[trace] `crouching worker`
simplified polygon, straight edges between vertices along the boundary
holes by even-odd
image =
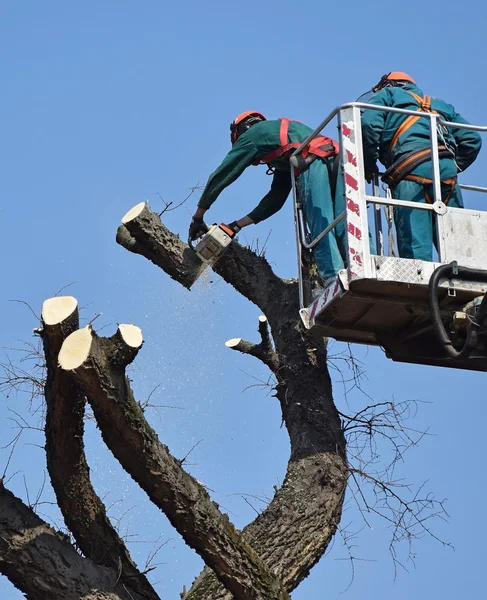
[[[380,161],[387,169],[382,179],[390,188],[394,199],[433,203],[433,177],[431,157],[430,120],[424,117],[372,110],[365,110],[362,117],[363,146],[366,177],[369,181],[377,170],[376,161]],[[457,182],[457,174],[474,162],[481,148],[481,138],[476,132],[452,127],[447,128],[440,125],[438,129],[438,145],[442,201],[449,206],[463,208],[462,194]],[[400,72],[392,72],[383,76],[373,90],[374,94],[368,103],[422,112],[434,112],[444,121],[469,124],[450,104],[438,98],[425,96],[408,74]],[[394,217],[397,233],[399,256],[432,262],[434,229],[432,212],[403,208],[395,208]]]
[[[219,167],[210,175],[189,228],[189,240],[195,240],[207,230],[202,217],[224,189],[232,183],[251,165],[265,164],[273,176],[270,190],[251,213],[227,225],[236,233],[248,225],[258,223],[270,217],[282,208],[292,188],[290,157],[296,148],[312,133],[312,129],[301,123],[287,119],[268,120],[260,113],[249,111],[239,115],[230,125],[232,147]],[[313,239],[334,220],[334,196],[336,185],[338,161],[338,144],[329,138],[319,137],[312,141],[304,153],[316,157],[298,176],[297,182],[299,195],[304,205],[306,219]],[[332,231],[315,246],[314,255],[322,285],[344,267],[335,232]],[[343,185],[339,187],[343,196]],[[344,236],[340,235],[341,246]]]

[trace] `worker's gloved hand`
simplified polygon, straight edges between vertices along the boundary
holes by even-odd
[[[226,226],[232,230],[234,235],[235,235],[241,231],[241,227],[237,225],[237,223],[235,220],[227,225]]]
[[[373,182],[375,176],[379,173],[379,170],[377,165],[374,161],[374,163],[366,164],[365,167],[365,178],[368,184]]]
[[[208,231],[208,226],[204,222],[202,218],[193,217],[189,228],[188,237],[190,241],[194,241],[203,235]]]

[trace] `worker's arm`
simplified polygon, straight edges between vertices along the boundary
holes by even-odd
[[[241,136],[237,141],[219,166],[210,176],[198,204],[198,209],[194,217],[202,217],[206,210],[208,210],[223,190],[236,180],[243,172],[257,160],[258,156],[257,148],[254,143],[245,136]]]
[[[377,171],[376,163],[379,157],[379,145],[381,134],[385,126],[387,113],[383,111],[365,110],[362,115],[362,134],[364,157],[364,166],[366,174],[371,174]],[[367,103],[384,106],[392,106],[392,98],[388,90],[385,89],[375,93]]]
[[[270,191],[264,197],[255,209],[250,212],[247,217],[236,222],[240,225],[240,221],[249,220],[253,223],[258,223],[270,217],[282,208],[292,188],[291,177],[290,171],[284,171],[276,170],[274,173]],[[246,222],[245,224],[250,224]]]
[[[475,160],[480,151],[482,143],[481,137],[477,132],[464,129],[451,128],[451,132],[455,140],[457,148],[455,159],[460,171],[466,170]],[[457,123],[470,124],[460,114],[454,113],[452,121]]]

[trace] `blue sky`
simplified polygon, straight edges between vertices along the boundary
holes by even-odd
[[[190,471],[210,488],[238,526],[244,526],[255,514],[238,494],[272,495],[272,486],[282,481],[288,454],[288,439],[280,428],[279,407],[267,394],[265,368],[252,359],[227,350],[223,342],[233,336],[255,339],[259,311],[210,274],[188,293],[151,264],[115,245],[115,231],[125,211],[146,198],[154,209],[162,209],[161,199],[181,201],[190,186],[203,182],[229,148],[228,123],[241,111],[255,108],[270,117],[288,116],[314,126],[339,103],[353,100],[390,70],[408,71],[427,93],[445,98],[473,123],[487,123],[483,100],[487,94],[485,78],[478,73],[485,55],[485,3],[471,2],[458,8],[434,0],[411,11],[394,3],[254,2],[187,2],[143,1],[68,2],[27,0],[0,5],[1,96],[0,183],[2,235],[0,309],[2,348],[18,347],[38,324],[25,306],[9,300],[26,300],[38,314],[43,301],[67,284],[83,306],[83,322],[102,312],[96,323],[108,335],[119,322],[140,324],[147,340],[131,372],[137,397],[144,399],[161,382],[152,400],[168,407],[150,413],[152,423],[177,457],[202,440],[191,455]],[[433,433],[409,452],[400,474],[417,486],[425,480],[438,498],[448,498],[449,523],[437,522],[435,532],[455,547],[455,552],[426,537],[415,544],[416,566],[394,578],[385,523],[375,520],[356,537],[354,553],[368,561],[356,562],[354,583],[342,597],[350,599],[480,597],[484,586],[483,557],[487,527],[482,516],[487,480],[483,466],[485,407],[482,384],[485,375],[391,363],[378,349],[355,348],[367,371],[366,390],[375,400],[425,400],[411,426]],[[121,523],[122,532],[128,532],[131,552],[142,563],[156,537],[168,542],[157,556],[162,564],[153,576],[162,597],[174,599],[198,572],[201,564],[104,449],[95,426],[87,424],[87,446],[94,482]],[[351,570],[338,537],[332,550],[293,595],[296,600],[338,597],[348,586]],[[296,275],[291,202],[279,214],[245,234],[249,241],[271,234],[267,254],[280,276]],[[214,221],[229,221],[247,214],[267,190],[269,183],[263,168],[251,169],[221,196],[209,213]],[[24,474],[31,498],[42,483],[45,461],[38,432],[24,433],[9,470],[11,489],[25,499]],[[9,408],[26,415],[25,397],[0,398],[2,446],[14,436]],[[165,222],[184,237],[195,202],[191,199]],[[362,408],[369,400],[357,391],[349,394],[349,409],[338,381],[335,386],[336,402],[343,411]],[[484,153],[461,181],[486,186]],[[351,502],[343,520],[361,530],[361,519]],[[5,579],[1,579],[0,596],[7,600],[21,597]],[[53,506],[41,505],[43,515],[62,525]],[[482,206],[479,200],[466,196],[467,206]],[[6,463],[8,451],[0,452],[1,466]]]

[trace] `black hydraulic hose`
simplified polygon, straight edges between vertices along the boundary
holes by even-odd
[[[487,294],[485,294],[481,302],[476,315],[477,324],[482,325],[487,314]]]
[[[431,276],[428,288],[428,296],[429,306],[436,336],[450,358],[458,360],[468,357],[477,344],[478,336],[478,326],[472,325],[468,331],[466,340],[462,349],[458,351],[454,348],[451,340],[445,328],[441,319],[438,297],[438,289],[440,279],[446,277],[452,278],[453,276],[469,280],[480,281],[487,284],[487,271],[458,266],[454,263],[438,266]],[[487,303],[485,294],[478,312],[487,313]]]

